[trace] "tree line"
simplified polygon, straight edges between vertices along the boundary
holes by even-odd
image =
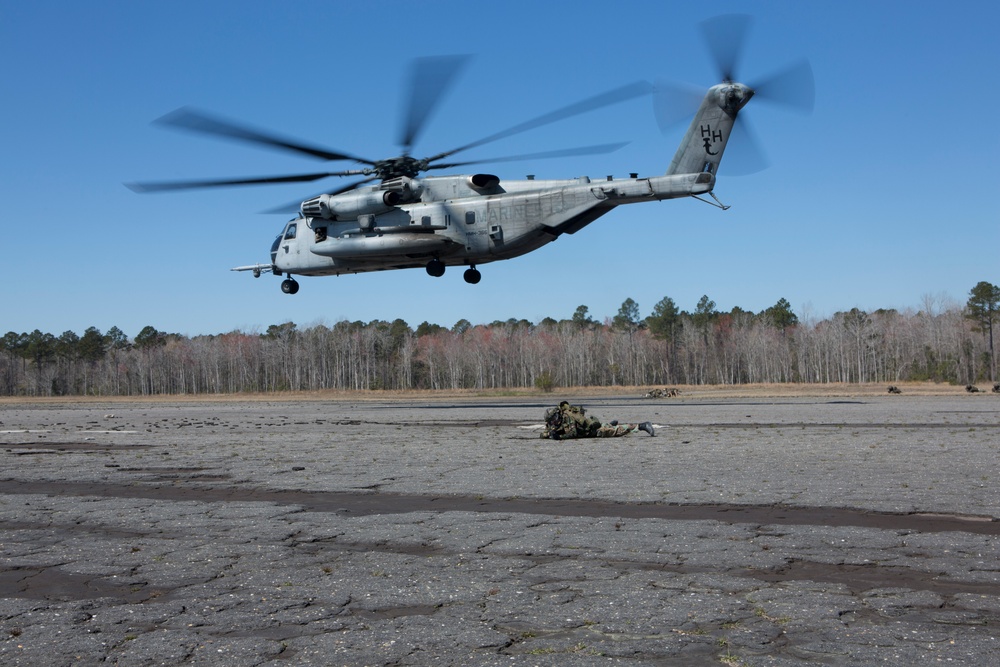
[[[553,388],[575,386],[631,386],[775,383],[845,383],[932,381],[965,384],[996,379],[993,331],[1000,313],[1000,287],[983,281],[973,288],[965,305],[943,304],[928,296],[919,310],[880,309],[870,313],[856,308],[823,319],[799,318],[785,298],[757,314],[737,307],[724,313],[705,295],[691,312],[681,310],[666,296],[643,318],[637,303],[627,298],[615,316],[598,322],[583,304],[568,319],[547,318],[537,323],[515,319],[475,325],[463,319],[450,328],[425,322],[413,329],[404,321],[341,322],[302,328],[291,322],[269,326],[264,333],[239,331],[190,337],[145,327],[132,339],[115,326],[103,333],[93,326],[80,335],[68,330],[62,334],[8,332],[0,341],[0,395],[13,396],[202,394],[337,389],[357,390]]]

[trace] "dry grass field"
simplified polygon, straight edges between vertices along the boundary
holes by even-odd
[[[128,396],[0,397],[0,405],[33,402],[42,404],[130,402],[168,403],[181,402],[249,402],[258,401],[277,402],[345,400],[362,402],[366,401],[417,400],[427,401],[460,399],[464,400],[529,397],[642,397],[653,389],[677,389],[678,395],[657,400],[677,401],[711,398],[869,397],[887,395],[890,384],[878,383],[858,384],[850,383],[806,384],[786,383],[784,384],[631,386],[577,387],[557,388],[548,394],[532,388],[516,389],[483,389],[388,391],[375,390],[367,391],[328,390],[324,391],[224,394]],[[964,386],[929,382],[903,382],[894,384],[904,396],[951,396],[968,395],[974,398],[1000,397],[991,391],[990,382],[978,383],[979,393],[970,394]]]

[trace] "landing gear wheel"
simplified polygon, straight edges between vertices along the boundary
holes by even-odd
[[[480,272],[475,268],[473,267],[466,270],[463,275],[465,282],[472,284],[478,284],[482,277]]]
[[[440,277],[444,275],[446,266],[438,259],[433,259],[426,265],[426,270],[429,275],[433,277]]]
[[[281,285],[281,289],[283,293],[288,294],[294,294],[298,292],[299,288],[299,284],[293,279],[289,278],[282,281]]]

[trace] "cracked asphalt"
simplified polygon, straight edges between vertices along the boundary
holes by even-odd
[[[996,488],[1000,452],[1000,401],[994,396],[886,396],[851,398],[717,398],[696,396],[653,400],[627,396],[574,398],[600,417],[663,424],[654,439],[640,433],[622,438],[554,442],[531,429],[555,397],[245,400],[192,402],[7,402],[0,405],[0,664],[9,665],[747,665],[985,665],[1000,659],[1000,497]]]

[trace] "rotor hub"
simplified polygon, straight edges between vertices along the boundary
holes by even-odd
[[[408,155],[404,155],[394,158],[377,161],[374,166],[373,171],[380,179],[387,180],[402,177],[416,178],[421,172],[426,171],[429,165],[427,160],[414,158]]]
[[[754,94],[754,90],[744,84],[728,82],[721,86],[719,93],[719,104],[729,115],[734,116],[750,101]]]

